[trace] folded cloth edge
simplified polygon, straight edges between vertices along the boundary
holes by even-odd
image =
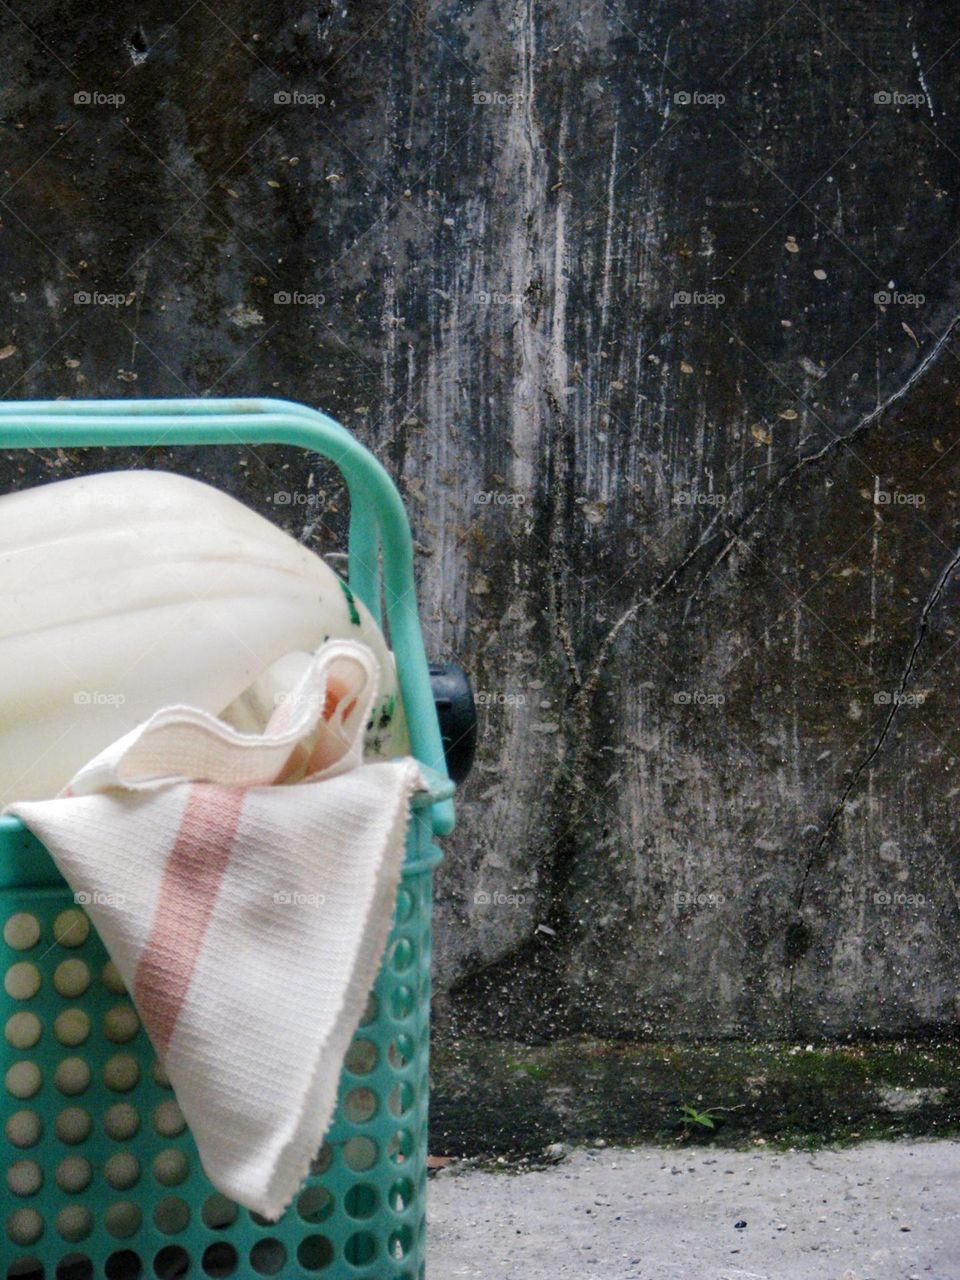
[[[393,926],[393,904],[401,881],[406,849],[406,835],[411,817],[410,801],[414,792],[424,787],[424,781],[416,759],[409,757],[387,763],[387,767],[401,769],[400,800],[381,834],[384,846],[378,883],[368,907],[350,983],[342,993],[334,1025],[325,1043],[318,1046],[308,1085],[291,1116],[269,1178],[260,1213],[273,1220],[283,1214],[304,1181],[330,1127],[339,1094],[339,1076],[321,1075],[322,1058],[329,1058],[342,1063],[358,1025],[364,1003],[375,983]],[[324,1086],[317,1094],[318,1084]]]
[[[365,702],[350,717],[363,725],[374,703],[380,670],[376,657],[365,645],[344,638],[326,641],[313,653],[313,662],[289,694],[288,713],[281,724],[273,720],[259,733],[244,733],[210,712],[184,704],[174,704],[159,709],[138,725],[107,746],[77,772],[58,797],[67,798],[119,788],[129,791],[152,791],[180,782],[205,780],[195,769],[140,775],[130,771],[130,762],[141,759],[141,770],[151,751],[163,750],[165,734],[183,735],[186,730],[217,744],[222,767],[232,758],[236,764],[247,755],[261,757],[266,750],[279,761],[323,719],[323,700],[332,664],[342,657],[360,665],[366,676]],[[339,763],[311,776],[316,780],[362,763],[363,738],[360,732]],[[270,783],[273,779],[253,775],[241,780],[220,776],[206,779],[243,787]],[[15,813],[19,804],[41,802],[12,802],[2,812]],[[317,666],[322,654],[323,666]]]

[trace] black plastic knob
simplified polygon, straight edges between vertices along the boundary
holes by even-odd
[[[477,713],[472,688],[466,672],[458,664],[431,664],[430,674],[448,772],[452,780],[459,785],[469,774],[475,756],[477,736]]]

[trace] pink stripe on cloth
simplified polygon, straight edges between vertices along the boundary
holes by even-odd
[[[157,906],[135,976],[134,995],[156,1049],[161,1055],[168,1046],[191,981],[233,846],[245,798],[245,790],[207,783],[193,783],[190,790],[177,835],[163,874]]]

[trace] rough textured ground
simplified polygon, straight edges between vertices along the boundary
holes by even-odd
[[[960,1142],[870,1143],[855,1149],[814,1153],[698,1152],[657,1148],[578,1150],[554,1168],[517,1175],[445,1168],[431,1185],[431,1275],[437,1280],[477,1277],[486,1280],[558,1280],[562,1277],[610,1280],[955,1280],[960,1274]]]

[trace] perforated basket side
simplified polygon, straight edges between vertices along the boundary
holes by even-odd
[[[393,931],[374,991],[345,1061],[335,1122],[298,1199],[279,1222],[269,1223],[219,1196],[202,1173],[196,1149],[142,1027],[99,938],[64,885],[0,891],[2,1069],[3,1271],[8,1280],[131,1280],[196,1276],[306,1280],[319,1276],[368,1280],[424,1280],[432,872],[433,856],[408,863],[398,895]]]

